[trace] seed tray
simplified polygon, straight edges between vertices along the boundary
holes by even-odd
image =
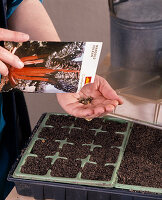
[[[47,113],[44,117],[42,121],[37,127],[33,133],[33,135],[29,144],[21,158],[13,174],[13,178],[18,178],[31,180],[55,182],[76,184],[85,185],[104,187],[114,187],[117,177],[117,172],[120,165],[129,135],[132,127],[132,123],[127,121],[115,118],[110,117],[106,117],[95,119],[90,122],[63,114]],[[119,153],[116,160],[115,159],[109,160],[100,164],[95,161],[95,154],[94,149],[105,148],[112,150],[118,149]],[[40,175],[36,174],[29,174],[29,172],[24,171],[25,162],[26,164],[30,158],[35,164],[34,170],[35,168],[36,173],[40,166],[46,166],[46,163],[51,163],[49,170],[45,171],[43,167],[43,172],[41,171]],[[67,152],[66,148],[69,144],[72,148],[77,145],[81,145],[78,147],[83,147],[87,149],[87,154],[86,152],[82,159],[79,154],[75,159],[71,159],[72,155],[71,156],[70,152],[78,152],[74,148],[73,151]],[[52,155],[48,155],[48,149],[45,153],[43,150],[43,147],[47,141],[49,146],[53,143]],[[112,143],[115,146],[111,146],[111,142],[109,142],[109,138],[113,135],[112,130],[112,126],[115,122],[115,124],[120,124],[115,131]],[[62,165],[66,167],[61,172],[61,167],[58,174],[52,170],[57,168]],[[70,176],[64,173],[66,172],[71,173],[71,168],[75,168],[75,176]],[[100,177],[100,175],[96,175],[98,170],[105,173],[104,177]],[[39,154],[36,150],[35,145],[39,145],[39,142],[42,146],[39,148],[40,152]],[[107,147],[105,143],[101,144],[99,141],[102,139],[107,140]],[[89,169],[90,167],[94,168],[94,173],[90,174]],[[106,173],[110,171],[109,177],[105,179]],[[90,177],[86,177],[87,171]],[[61,177],[60,173],[62,172],[64,177]],[[49,134],[53,131],[54,129],[54,134]],[[49,128],[51,131],[46,132]],[[105,134],[111,134],[106,136]],[[80,137],[81,134],[84,137]],[[98,164],[100,165],[98,169]],[[119,138],[116,136],[119,135]]]
[[[117,188],[130,190],[148,192],[162,194],[162,171],[161,167],[162,145],[162,130],[146,126],[139,124],[134,124],[130,136],[120,167],[118,171],[118,180],[115,186]]]

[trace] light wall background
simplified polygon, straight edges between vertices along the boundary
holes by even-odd
[[[108,0],[44,0],[43,4],[52,20],[61,39],[61,41],[99,41],[103,42],[103,46],[101,55],[99,63],[101,63],[109,51],[110,49],[109,19],[108,4]],[[27,104],[32,128],[33,128],[40,117],[43,113],[48,112],[58,112],[64,113],[63,109],[59,105],[57,102],[56,95],[54,94],[25,94]],[[100,66],[97,71],[100,72]]]

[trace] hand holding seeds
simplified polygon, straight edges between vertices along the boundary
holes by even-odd
[[[122,101],[116,93],[111,87],[105,79],[101,77],[96,75],[96,77],[94,83],[85,85],[78,93],[71,93],[57,94],[58,101],[64,110],[68,113],[77,117],[84,118],[87,120],[90,120],[96,117],[99,117],[107,114],[112,112],[116,107],[117,106],[123,103]]]

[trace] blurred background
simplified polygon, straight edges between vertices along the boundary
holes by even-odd
[[[99,66],[97,71],[98,75],[103,70],[101,66],[105,56],[107,55],[110,50],[110,44],[109,23],[108,0],[44,0],[43,4],[55,26],[58,33],[62,41],[96,41],[103,42],[103,46],[99,62]],[[25,96],[32,128],[33,129],[41,115],[46,112],[64,113],[63,109],[62,109],[57,102],[56,95],[54,94],[32,94],[26,93]]]

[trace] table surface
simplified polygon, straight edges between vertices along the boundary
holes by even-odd
[[[17,193],[15,186],[9,195],[6,199],[7,200],[34,200],[34,198],[30,197],[21,196],[17,194]]]
[[[19,195],[17,192],[15,186],[13,189],[6,199],[7,200],[36,200],[32,197],[28,197]],[[51,199],[47,199],[45,200],[49,200]]]

